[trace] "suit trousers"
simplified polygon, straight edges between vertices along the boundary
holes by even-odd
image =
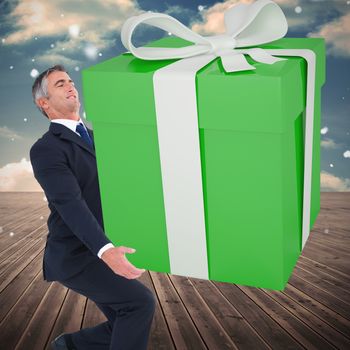
[[[71,334],[71,338],[76,350],[146,350],[151,326],[155,308],[155,298],[153,294],[149,289],[136,279],[128,279],[116,274],[100,259],[95,262],[91,263],[79,274],[67,279],[58,282],[95,302],[99,309],[103,312],[108,320],[94,327],[81,329],[81,330]]]

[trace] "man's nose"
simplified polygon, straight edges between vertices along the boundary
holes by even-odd
[[[74,85],[70,83],[69,84],[68,82],[67,87],[68,92],[74,91]]]

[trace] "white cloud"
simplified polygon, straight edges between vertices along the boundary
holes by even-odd
[[[222,3],[217,3],[210,7],[204,9],[200,12],[203,19],[203,22],[192,23],[192,30],[199,33],[204,34],[217,34],[225,32],[224,21],[224,11],[233,6],[239,2],[239,0],[228,0]],[[251,0],[243,0],[242,3],[249,3],[254,2]]]
[[[328,48],[327,53],[336,56],[341,56],[346,57],[350,56],[350,39],[349,41],[350,33],[350,13],[348,13],[331,22],[324,24],[318,31],[312,32],[307,35],[310,37],[321,37],[325,38]]]
[[[219,34],[225,32],[224,21],[224,11],[239,3],[249,4],[256,1],[254,0],[228,0],[221,3],[217,3],[210,7],[202,9],[200,13],[203,19],[201,22],[192,23],[192,30],[202,34]],[[293,8],[299,4],[299,0],[275,0],[276,3],[281,6],[282,9],[289,8]],[[295,23],[291,23],[288,21],[289,26],[299,22],[301,20],[297,18]]]
[[[46,64],[50,65],[61,64],[65,66],[70,67],[74,66],[80,63],[80,61],[67,57],[62,54],[56,53],[50,53],[48,52],[44,54],[37,57],[36,60],[39,63]]]
[[[12,130],[6,126],[2,126],[4,127],[0,127],[0,137],[3,137],[12,140],[12,141],[18,139],[22,139],[22,136],[18,135],[14,130]]]
[[[140,12],[138,5],[136,0],[90,0],[87,2],[77,2],[65,0],[50,1],[42,0],[21,0],[9,15],[15,30],[7,35],[4,41],[5,45],[21,44],[32,40],[36,37],[51,37],[55,40],[61,40],[52,47],[47,49],[43,54],[40,61],[45,63],[60,62],[67,65],[76,65],[70,57],[70,53],[76,55],[78,50],[82,51],[84,46],[91,44],[100,51],[112,45],[120,30],[122,25],[127,18]],[[64,54],[61,52],[64,47]]]
[[[321,191],[328,192],[349,192],[350,190],[350,179],[348,178],[341,178],[329,173],[325,171],[321,171]]]
[[[325,148],[326,149],[335,149],[340,147],[340,145],[338,145],[338,144],[333,141],[335,140],[329,139],[324,139],[326,140],[321,140],[321,147]]]
[[[40,186],[34,177],[32,167],[30,161],[27,161],[25,157],[19,162],[6,164],[6,165],[0,168],[0,192],[9,191],[42,191]]]
[[[21,0],[9,15],[14,21],[15,31],[8,36],[5,40],[6,44],[13,44],[22,43],[36,36],[40,37],[55,36],[69,33],[70,26],[77,26],[88,36],[94,32],[103,33],[104,28],[110,29],[119,29],[121,21],[138,11],[137,2],[132,0],[106,0],[102,1],[96,0],[89,0],[87,4],[74,2],[66,0],[51,1],[41,0]],[[100,22],[103,18],[103,23]]]
[[[342,2],[324,1],[294,0],[274,0],[281,8],[287,19],[289,31],[288,32],[296,30],[310,32],[306,36],[315,37],[324,37],[329,45],[328,53],[338,56],[349,56],[350,52],[350,40],[348,40],[350,33],[350,19],[349,6]],[[237,4],[238,2],[248,4],[252,3],[255,0],[227,0],[223,2],[214,4],[213,6],[206,8],[199,12],[203,20],[192,22],[192,30],[204,35],[212,35],[224,33],[225,29],[224,24],[224,11]],[[328,13],[331,18],[335,11],[339,13],[340,17],[330,22],[323,25],[318,29],[319,18],[324,18]]]

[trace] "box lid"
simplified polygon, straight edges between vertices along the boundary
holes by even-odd
[[[196,78],[199,122],[199,128],[246,130],[273,132],[283,132],[290,123],[302,112],[305,107],[306,62],[303,58],[286,56],[287,60],[277,62],[271,65],[256,62],[246,55],[247,61],[254,66],[256,70],[229,73],[225,72],[218,57],[199,71]],[[130,53],[126,53],[83,70],[83,90],[87,119],[93,122],[110,122],[130,124],[156,125],[153,89],[153,73],[157,70],[178,60],[167,60],[149,61],[136,58]],[[325,81],[325,51],[324,38],[284,38],[259,47],[269,49],[282,49],[307,48],[313,50],[316,54],[316,92]],[[178,38],[168,37],[149,44],[148,46],[159,46],[177,47],[193,44]],[[217,113],[219,105],[225,106],[226,113]]]

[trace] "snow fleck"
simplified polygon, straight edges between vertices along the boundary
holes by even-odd
[[[53,44],[51,44],[50,47],[53,48],[56,46]]]
[[[33,39],[38,40],[38,38],[36,37]]]
[[[38,70],[36,69],[32,69],[30,73],[30,74],[32,78],[36,78],[39,74]]]
[[[343,155],[345,158],[350,158],[350,150],[348,150],[344,152]]]
[[[12,136],[11,141],[14,141],[14,138]]]
[[[327,235],[329,233],[329,229],[325,229],[324,231]]]
[[[43,201],[47,202],[47,199],[45,195],[43,198]]]
[[[40,216],[40,220],[43,220],[45,218],[42,216]]]
[[[75,71],[79,71],[80,69],[77,65],[74,69]]]
[[[83,114],[83,118],[86,119],[86,112],[84,110]]]
[[[62,47],[62,51],[65,51],[65,49],[66,48]]]
[[[327,128],[329,127],[325,127],[321,129],[321,134],[323,134],[323,135],[327,133],[329,129]]]
[[[23,119],[25,123],[26,122],[29,120],[26,118]]]
[[[168,32],[168,35],[171,36],[173,34],[170,32]]]
[[[198,11],[203,11],[204,10],[204,6],[203,5],[199,5],[198,7]]]
[[[94,45],[90,44],[88,44],[84,49],[84,51],[87,57],[91,59],[95,59],[97,55],[97,49]]]
[[[77,24],[72,24],[74,25],[70,25],[68,29],[69,33],[71,37],[76,38],[79,36],[80,28],[81,27]]]
[[[300,6],[296,6],[298,7],[295,7],[295,12],[298,14],[302,12],[302,8]]]
[[[14,236],[14,232],[10,232],[9,235],[9,236],[13,237]]]
[[[100,51],[98,55],[101,57],[102,55],[102,53]]]
[[[12,65],[8,68],[11,70],[15,69],[14,68],[14,66]]]
[[[2,38],[2,42],[3,44],[7,41],[6,40],[5,38]]]
[[[345,98],[346,97],[342,96],[342,100],[345,100]]]
[[[333,167],[335,166],[331,163],[330,162],[330,167],[334,168]]]
[[[62,12],[60,15],[63,19],[64,15]]]
[[[35,58],[31,58],[33,59],[30,61],[35,62]]]

